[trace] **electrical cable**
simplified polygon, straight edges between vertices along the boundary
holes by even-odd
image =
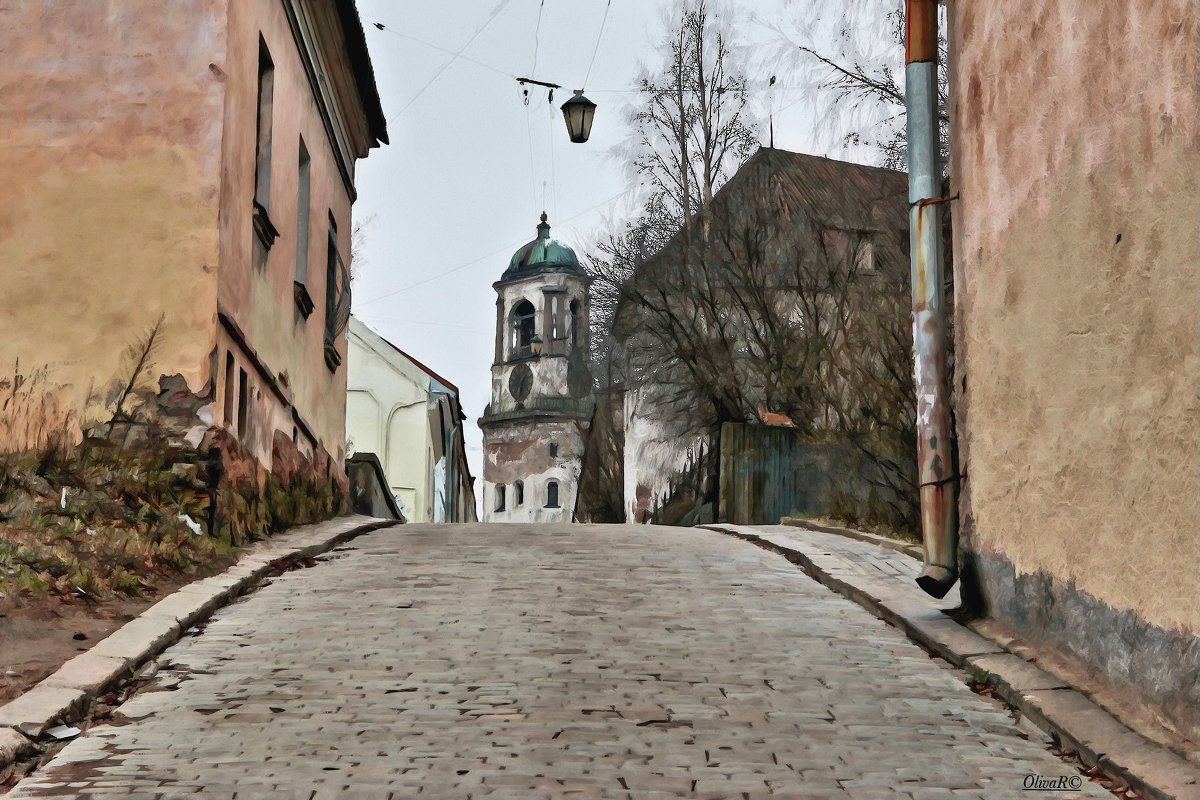
[[[612,0],[608,0],[602,20],[596,42],[588,69],[585,75],[585,79],[582,86],[585,87],[590,77],[590,73],[594,64],[598,51],[611,5]]]
[[[524,241],[500,247],[484,255],[437,274],[428,277],[411,285],[365,300],[359,304],[359,308],[383,300],[442,278],[490,258],[498,254],[511,251],[525,243]],[[564,225],[639,188],[637,187],[622,190],[608,198],[558,222],[559,225]]]
[[[389,124],[393,122],[418,100],[430,86],[455,62],[470,45],[496,18],[512,0],[501,0],[500,4],[494,9],[488,18],[454,54],[421,89],[410,101],[388,120]]]
[[[557,210],[558,206],[558,201],[556,177],[556,161],[555,136],[556,132],[555,123],[555,109],[551,102],[549,105],[550,114],[548,120],[549,127],[551,188],[552,190],[551,197],[554,202],[554,209]]]
[[[527,90],[526,92],[526,117],[530,159],[530,172],[533,206],[533,213],[537,215],[536,161],[534,151],[530,111],[528,105]]]
[[[537,22],[535,26],[533,58],[531,71],[529,72],[530,77],[537,77],[537,63],[538,57],[540,29],[544,8],[545,0],[541,0],[538,13]]]
[[[381,23],[376,22],[372,24],[376,29],[400,38],[406,39],[453,56],[457,55],[455,51],[408,34],[401,33]],[[476,65],[510,78],[517,78],[515,74],[460,53],[456,57],[462,60]]]

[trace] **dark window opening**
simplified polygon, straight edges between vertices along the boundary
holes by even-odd
[[[570,332],[570,337],[572,344],[577,344],[582,341],[582,321],[581,306],[578,298],[571,301],[569,308],[571,317]]]
[[[235,402],[236,397],[235,368],[234,356],[228,350],[225,365],[224,400],[223,421],[226,426],[230,425],[235,418],[236,411]]]
[[[272,129],[273,89],[273,62],[265,43],[260,36],[258,75],[258,98],[256,128],[256,167],[254,200],[265,211],[269,206]]]
[[[546,508],[559,508],[559,486],[557,481],[550,481],[547,485],[547,497]]]
[[[351,301],[350,277],[338,249],[337,235],[338,228],[331,210],[328,215],[329,226],[327,244],[326,284],[325,291],[325,315],[324,346],[326,362],[331,371],[336,369],[343,359],[336,349],[336,338],[344,331],[349,321]]]
[[[299,141],[297,209],[295,238],[296,254],[294,276],[294,293],[296,305],[305,320],[311,315],[314,305],[307,289],[309,261],[310,218],[311,214],[310,201],[311,159],[302,136]]]
[[[514,307],[512,318],[512,349],[514,357],[523,357],[532,355],[531,343],[535,333],[535,309],[532,303],[527,300],[523,300]]]
[[[495,503],[494,510],[497,512],[501,512],[505,510],[505,495],[506,489],[505,485],[496,485],[495,492]]]
[[[524,486],[522,481],[517,481],[514,485],[514,505],[518,507],[524,504]]]
[[[237,434],[239,438],[243,437],[246,432],[248,415],[247,374],[244,369],[239,369],[238,386],[237,429]]]
[[[558,453],[558,445],[555,443],[550,443],[549,446],[549,453],[550,457],[557,457]]]

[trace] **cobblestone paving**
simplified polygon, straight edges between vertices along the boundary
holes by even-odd
[[[165,667],[150,688],[122,706],[123,724],[95,727],[17,787],[10,798],[118,796],[125,798],[648,798],[1010,798],[1019,796],[1025,775],[1072,776],[1076,774],[1013,726],[1008,716],[883,623],[807,578],[781,557],[724,534],[700,530],[615,526],[516,526],[404,526],[363,536],[308,570],[290,573],[214,617],[202,635],[186,638],[163,656]],[[1107,796],[1088,782],[1077,796]]]

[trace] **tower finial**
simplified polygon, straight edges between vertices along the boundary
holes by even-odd
[[[537,227],[539,240],[548,240],[550,227],[547,221],[548,217],[545,211],[543,211],[540,217],[540,222]]]
[[[547,212],[543,211],[540,216],[540,220],[542,223],[546,223],[548,221],[548,217]]]

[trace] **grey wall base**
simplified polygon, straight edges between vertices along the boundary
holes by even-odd
[[[1013,563],[996,553],[972,553],[987,614],[1011,627],[1035,646],[1052,647],[1083,663],[1088,669],[1100,672],[1116,691],[1132,688],[1146,704],[1156,707],[1186,737],[1200,740],[1200,637],[1183,632],[1168,630],[1148,623],[1133,612],[1115,609],[1074,585],[1043,572],[1017,575]]]

